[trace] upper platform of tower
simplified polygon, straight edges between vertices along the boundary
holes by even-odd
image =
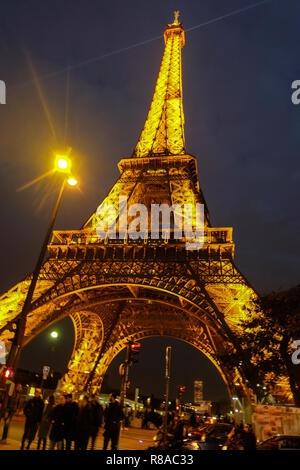
[[[165,48],[153,96],[148,114],[143,128],[132,155],[135,158],[159,156],[180,155],[185,155],[184,118],[182,96],[182,75],[181,50],[185,43],[185,38],[183,26],[178,20],[179,12],[175,11],[174,23],[167,25],[164,32]]]

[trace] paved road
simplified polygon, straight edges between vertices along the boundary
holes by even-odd
[[[144,430],[138,427],[132,427],[127,430],[123,429],[121,432],[120,441],[120,450],[146,450],[153,442],[153,437],[155,434],[155,429]],[[6,445],[0,442],[0,450],[16,450],[20,449],[20,445],[23,433],[24,425],[24,417],[14,417],[11,423]],[[96,450],[102,449],[103,445],[103,426],[99,432],[96,442]],[[37,437],[31,446],[31,450],[35,450],[37,447]],[[1,423],[0,430],[1,436],[3,427]],[[135,425],[139,426],[139,421],[137,421]]]

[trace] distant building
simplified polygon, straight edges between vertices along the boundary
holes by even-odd
[[[194,410],[198,413],[202,415],[210,415],[211,417],[212,411],[211,401],[202,401],[200,405],[196,405],[194,406]]]
[[[195,380],[194,383],[194,403],[195,405],[199,405],[202,403],[203,399],[203,381],[197,380]]]

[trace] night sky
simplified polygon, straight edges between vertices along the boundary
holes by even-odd
[[[299,46],[300,42],[300,0],[273,0],[262,2],[248,0],[156,1],[69,1],[0,0],[0,77],[7,85],[7,105],[0,105],[1,269],[0,291],[5,291],[33,269],[56,194],[54,184],[49,178],[21,193],[15,189],[52,168],[53,152],[68,145],[73,148],[74,171],[80,180],[80,190],[67,190],[56,223],[56,229],[78,229],[97,207],[118,176],[117,163],[121,158],[130,156],[142,128],[151,99],[164,47],[162,36],[165,23],[172,22],[174,9],[179,9],[186,34],[186,44],[183,50],[183,91],[187,152],[198,157],[199,180],[210,210],[212,224],[216,226],[232,226],[236,248],[235,261],[248,280],[262,293],[299,284],[300,224],[298,215],[299,198],[300,106],[293,105],[291,99],[291,83],[300,78]],[[189,346],[167,338],[144,339],[141,361],[132,371],[132,380],[147,394],[163,395],[162,360],[165,345],[173,345],[173,386],[182,383],[188,386],[187,399],[192,399],[192,383],[194,379],[204,379],[205,398],[218,399],[226,396],[226,390],[217,372],[204,356]],[[63,370],[72,349],[73,337],[71,321],[65,318],[57,327],[61,334],[52,360],[56,370]],[[44,332],[25,349],[21,363],[22,367],[39,370],[49,348],[48,332]],[[118,386],[117,357],[109,371],[111,386]]]

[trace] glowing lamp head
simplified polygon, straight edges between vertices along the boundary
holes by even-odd
[[[69,182],[67,183],[71,186],[76,186],[78,184],[78,180],[77,182],[76,178],[72,177],[70,177],[67,182]]]
[[[58,168],[61,169],[65,169],[67,168],[68,164],[67,160],[66,160],[62,158],[60,158],[57,163]]]
[[[71,168],[71,161],[69,157],[65,155],[58,155],[57,153],[55,160],[55,169],[56,171],[65,172],[70,172]]]
[[[58,337],[58,333],[56,331],[52,331],[50,334],[51,337],[55,339]]]

